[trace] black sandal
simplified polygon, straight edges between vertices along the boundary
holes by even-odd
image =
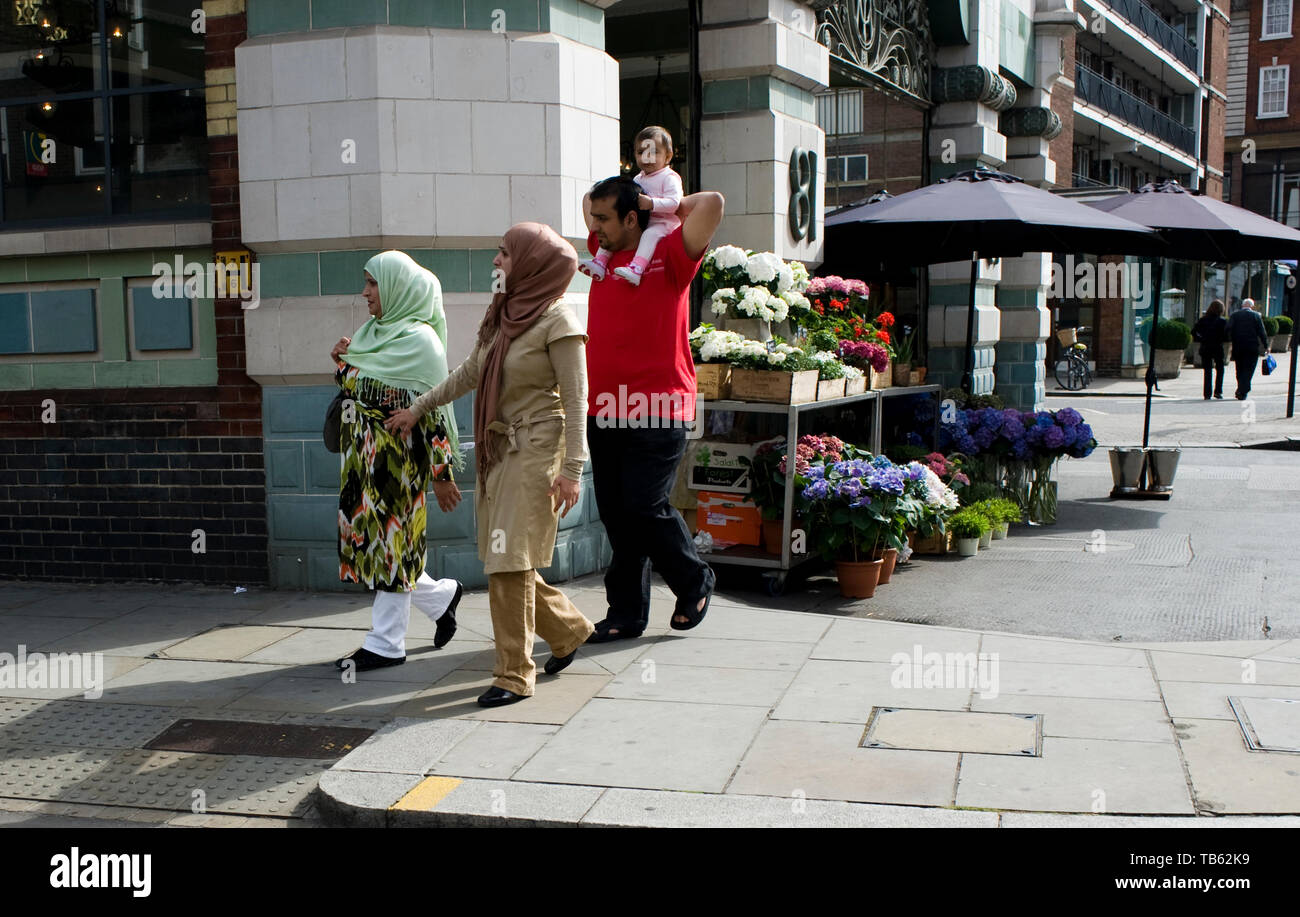
[[[696,608],[699,598],[690,603],[690,609],[682,609],[680,600],[670,621],[671,628],[679,631],[689,630],[701,623],[707,613],[712,595],[712,590],[704,596],[704,607]],[[679,616],[688,617],[688,622],[680,623],[675,619]]]
[[[640,630],[633,632],[624,626],[606,619],[596,623],[594,632],[587,638],[586,643],[593,644],[610,642],[627,639],[634,639],[640,637],[644,631]],[[618,633],[612,635],[608,632],[612,629],[617,629]]]

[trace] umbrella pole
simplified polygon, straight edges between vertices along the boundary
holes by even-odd
[[[972,253],[968,308],[968,316],[964,357],[964,371],[961,386],[968,396],[972,393],[973,383],[973,337],[977,276],[979,260],[977,251]]]
[[[1148,342],[1149,362],[1145,378],[1146,390],[1143,442],[1142,446],[1144,450],[1148,447],[1153,391],[1156,387],[1155,360],[1155,344],[1160,316],[1160,300],[1163,278],[1164,258],[1158,258],[1157,264],[1156,278],[1153,291],[1153,310],[1151,331]],[[1140,484],[1140,490],[1147,490],[1147,463],[1143,462]]]
[[[1293,322],[1293,331],[1290,342],[1290,361],[1287,406],[1286,418],[1294,417],[1294,409],[1297,367],[1297,340],[1300,336],[1296,331],[1295,325],[1300,324],[1297,320],[1297,313],[1300,313],[1300,289],[1293,288],[1286,290],[1286,295],[1289,299],[1289,307],[1288,311]]]

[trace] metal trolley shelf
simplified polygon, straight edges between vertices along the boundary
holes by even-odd
[[[786,444],[798,443],[800,415],[824,409],[874,403],[868,449],[877,454],[881,451],[883,430],[882,407],[884,399],[898,396],[931,393],[937,397],[941,389],[937,384],[908,387],[894,387],[837,398],[794,405],[730,400],[701,401],[696,404],[702,415],[711,411],[759,414],[783,414],[787,416]],[[772,571],[764,574],[766,590],[772,595],[782,595],[785,590],[789,572],[820,559],[814,554],[792,555],[791,544],[795,468],[793,462],[787,462],[782,525],[782,553],[778,558],[752,546],[740,545],[702,555],[710,564],[726,564],[761,568]],[[936,434],[938,420],[936,411]]]

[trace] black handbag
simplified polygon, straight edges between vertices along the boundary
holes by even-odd
[[[327,409],[323,431],[323,438],[326,449],[332,453],[341,453],[341,435],[342,413],[344,401],[347,400],[344,392],[340,391],[331,402]]]

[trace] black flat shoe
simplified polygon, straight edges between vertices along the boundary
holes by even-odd
[[[437,619],[434,643],[435,648],[440,648],[446,645],[455,634],[457,630],[457,622],[455,616],[455,610],[462,596],[464,586],[458,580],[456,591],[452,600],[448,607],[441,616]]]
[[[558,656],[552,655],[544,665],[544,672],[549,675],[555,675],[569,666],[576,656],[576,649],[566,656]]]
[[[586,643],[593,644],[611,642],[621,640],[639,638],[644,630],[633,631],[621,625],[613,624],[606,619],[596,624],[593,633],[587,638]],[[616,634],[611,634],[610,630],[618,630]]]
[[[527,696],[514,693],[508,690],[493,686],[478,698],[478,704],[483,707],[494,707],[508,705],[523,700]]]
[[[351,655],[336,662],[336,667],[341,670],[346,669],[349,662],[353,664],[355,671],[366,671],[375,669],[400,665],[406,661],[406,657],[385,657],[374,653],[361,647]]]
[[[670,621],[670,627],[675,630],[689,630],[701,623],[707,613],[712,593],[712,589],[706,596],[702,597],[704,601],[703,607],[696,608],[700,599],[691,602],[689,608],[682,608],[680,601]],[[687,617],[688,621],[680,624],[676,619],[677,615]]]

